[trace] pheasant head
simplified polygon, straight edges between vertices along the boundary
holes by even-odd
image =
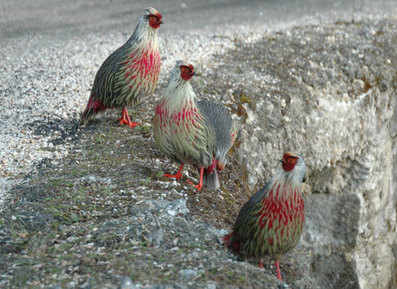
[[[306,170],[306,166],[304,162],[303,158],[295,154],[288,152],[286,152],[283,156],[282,161],[281,159],[282,166],[282,170],[280,175],[284,178],[286,182],[290,182],[293,184],[303,183],[302,182],[305,176]]]
[[[159,11],[158,11],[154,8],[150,7],[145,9],[145,13],[144,18],[147,22],[151,28],[155,29],[159,28],[162,23],[162,16]]]

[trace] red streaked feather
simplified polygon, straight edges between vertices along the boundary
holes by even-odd
[[[124,75],[127,81],[138,80],[138,75],[140,80],[149,80],[153,84],[157,84],[158,75],[160,71],[161,60],[158,51],[154,51],[150,49],[151,50],[143,50],[140,55],[136,50],[129,54],[127,61],[125,61],[121,64],[126,65],[126,71]],[[139,85],[143,81],[138,81]],[[130,85],[130,90],[134,87]]]

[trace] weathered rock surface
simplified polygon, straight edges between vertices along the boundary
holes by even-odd
[[[264,270],[251,263],[240,260],[224,249],[219,239],[229,228],[250,188],[252,193],[270,177],[284,151],[289,150],[302,154],[309,168],[308,180],[313,192],[306,198],[307,221],[302,239],[297,248],[281,258],[282,275],[291,289],[371,288],[391,289],[397,287],[396,200],[397,162],[397,66],[396,39],[397,24],[393,19],[379,22],[337,23],[332,25],[297,27],[293,29],[264,35],[260,40],[233,39],[235,47],[226,53],[213,56],[204,67],[202,80],[195,83],[202,95],[214,97],[226,103],[241,121],[241,132],[228,166],[221,176],[222,191],[197,193],[182,182],[171,182],[160,177],[163,173],[172,169],[154,147],[148,123],[132,132],[118,126],[112,117],[103,116],[87,127],[72,132],[75,136],[70,142],[70,151],[59,163],[49,159],[41,164],[37,174],[28,175],[24,182],[12,187],[0,216],[0,287],[17,288],[279,288],[273,268],[268,261]],[[138,119],[151,120],[152,103],[138,112]],[[186,171],[191,177],[196,171]]]
[[[284,151],[292,151],[302,154],[310,170],[308,175],[313,194],[307,198],[307,223],[302,242],[303,246],[312,252],[310,275],[316,280],[319,288],[396,288],[396,206],[397,164],[396,147],[397,125],[397,46],[396,23],[380,22],[373,25],[366,23],[338,23],[334,25],[298,28],[268,36],[254,43],[241,42],[231,53],[221,57],[221,63],[216,70],[217,81],[222,78],[231,98],[239,104],[234,106],[243,119],[241,142],[238,152],[251,189],[267,180]]]

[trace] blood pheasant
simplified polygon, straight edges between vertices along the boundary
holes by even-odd
[[[159,52],[157,30],[162,22],[162,16],[155,8],[147,8],[143,16],[140,17],[134,32],[127,42],[111,54],[104,62],[101,66],[96,75],[87,106],[81,116],[82,122],[91,118],[96,114],[109,108],[122,108],[122,115],[120,119],[120,124],[126,124],[133,128],[139,124],[131,121],[126,107],[137,103],[141,96],[151,94],[156,87],[160,68],[160,56]]]
[[[165,91],[165,95],[156,107],[155,116],[153,120],[153,129],[155,141],[162,151],[166,153],[170,158],[181,164],[177,173],[173,175],[165,173],[165,177],[180,179],[182,175],[181,172],[185,163],[191,164],[198,168],[200,172],[200,183],[194,186],[200,191],[203,185],[210,189],[217,189],[219,186],[218,171],[222,170],[226,163],[226,154],[231,147],[236,133],[231,116],[227,109],[221,104],[205,100],[197,101],[195,93],[189,81],[194,74],[194,69],[192,65],[188,65],[178,61],[175,67],[172,71],[168,86]]]
[[[263,264],[260,258],[265,255],[269,255],[275,258],[275,263],[278,279],[282,281],[279,265],[279,259],[280,255],[285,253],[296,246],[300,238],[304,222],[304,186],[302,182],[305,174],[306,168],[305,164],[302,158],[296,155],[289,153],[285,153],[282,160],[282,168],[263,189],[254,194],[246,204],[241,209],[233,227],[233,231],[224,237],[225,245],[242,256],[259,258],[261,267]]]

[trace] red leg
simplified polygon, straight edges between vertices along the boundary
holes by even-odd
[[[259,261],[258,267],[263,269],[264,267],[263,261],[261,258]]]
[[[279,261],[278,258],[275,262],[276,270],[277,274],[277,278],[281,281],[282,281],[281,273],[279,265]]]
[[[203,178],[204,172],[204,168],[202,168],[204,167],[200,168],[200,180],[199,184],[195,185],[189,180],[187,180],[188,183],[192,185],[199,191],[200,191],[203,185]]]
[[[184,166],[184,164],[182,163],[179,168],[176,174],[172,175],[173,174],[165,174],[162,176],[169,178],[174,178],[178,180],[182,177],[182,173],[181,173]]]
[[[120,119],[119,120],[121,125],[125,124],[132,128],[132,129],[138,125],[140,124],[136,122],[132,122],[128,114],[127,108],[124,107],[122,110],[122,115]]]

